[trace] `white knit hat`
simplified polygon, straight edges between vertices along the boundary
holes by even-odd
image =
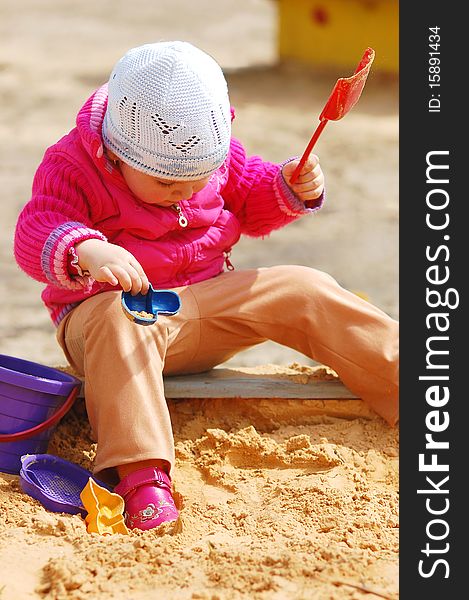
[[[228,153],[231,133],[230,105],[226,81],[219,65],[206,53],[186,42],[173,41],[143,45],[127,52],[116,65],[111,74],[108,87],[108,104],[102,128],[104,144],[125,162],[139,171],[165,179],[186,180],[202,179],[215,170],[223,163]]]

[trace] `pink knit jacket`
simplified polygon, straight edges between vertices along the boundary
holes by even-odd
[[[91,278],[77,276],[71,266],[70,249],[81,240],[97,238],[125,247],[138,259],[154,288],[169,288],[195,283],[215,276],[223,271],[228,254],[241,235],[264,236],[305,214],[315,212],[322,204],[322,197],[315,202],[313,208],[307,208],[290,190],[283,179],[280,166],[264,161],[258,156],[247,157],[241,144],[233,138],[227,159],[220,169],[216,171],[205,188],[179,205],[189,224],[181,228],[178,212],[172,209],[143,203],[130,191],[120,173],[106,157],[101,136],[101,128],[107,104],[107,84],[90,97],[78,114],[75,128],[47,150],[34,178],[31,199],[22,210],[16,226],[14,250],[17,262],[28,275],[47,284],[41,296],[56,326],[76,305],[94,294],[118,288],[98,282]]]

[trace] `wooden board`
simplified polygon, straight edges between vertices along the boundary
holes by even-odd
[[[320,400],[335,399],[357,399],[358,397],[348,390],[338,378],[326,377],[312,377],[300,372],[295,373],[287,369],[288,373],[280,372],[255,372],[251,369],[217,367],[209,371],[196,374],[172,376],[164,376],[165,397],[169,399],[194,398],[260,398],[268,399],[279,398]],[[85,378],[79,376],[69,367],[56,367],[81,379],[83,384],[79,397],[84,397]]]
[[[164,377],[165,394],[167,398],[280,398],[303,399],[352,399],[357,397],[348,390],[339,379],[313,379],[305,383],[300,383],[279,374],[258,374],[248,373],[235,369],[215,368],[210,371],[198,374]]]

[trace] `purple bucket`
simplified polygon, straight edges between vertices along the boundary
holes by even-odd
[[[0,355],[0,472],[19,474],[21,467],[21,456],[27,454],[46,454],[50,437],[56,424],[71,407],[81,385],[80,380],[66,373],[37,363],[5,355]]]

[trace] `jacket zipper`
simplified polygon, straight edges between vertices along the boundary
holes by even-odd
[[[177,213],[178,217],[178,222],[181,228],[187,227],[188,221],[181,208],[177,202],[170,207]],[[225,263],[228,271],[233,271],[235,268],[230,260],[231,252],[231,247],[229,249],[223,252]]]
[[[232,271],[236,269],[235,268],[233,264],[231,262],[229,257],[231,256],[231,248],[229,248],[229,249],[223,252],[225,263],[228,271]]]
[[[187,227],[188,223],[188,221],[178,203],[171,205],[171,208],[176,211],[176,212],[178,216],[178,222],[181,228],[183,228]]]

